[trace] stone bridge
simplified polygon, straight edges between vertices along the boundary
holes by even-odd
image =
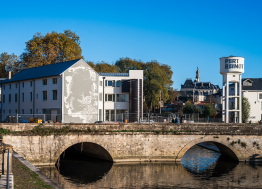
[[[219,149],[222,154],[236,161],[262,161],[262,125],[248,124],[183,124],[179,125],[173,124],[154,124],[150,125],[134,124],[113,124],[107,125],[85,124],[70,124],[70,129],[77,130],[77,132],[70,132],[65,134],[61,133],[42,136],[29,132],[37,125],[33,124],[11,124],[1,123],[0,128],[8,129],[16,132],[4,136],[4,142],[12,145],[14,150],[26,159],[35,165],[40,164],[55,164],[61,155],[64,155],[66,149],[72,147],[78,152],[90,156],[114,162],[127,161],[179,161],[189,148],[197,144],[203,142],[213,142]],[[45,124],[46,128],[50,127],[60,129],[66,126],[62,124]]]

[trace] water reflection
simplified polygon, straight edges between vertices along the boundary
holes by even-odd
[[[60,162],[60,166],[59,173],[56,167],[41,167],[40,170],[58,184],[62,187],[67,189],[80,188],[146,188],[150,189],[157,188],[161,189],[164,188],[261,188],[262,182],[262,164],[255,163],[249,164],[240,163],[229,161],[216,152],[198,146],[194,146],[185,154],[180,163],[114,163],[113,166],[108,162],[93,160],[89,159],[88,161],[78,160],[64,160]]]

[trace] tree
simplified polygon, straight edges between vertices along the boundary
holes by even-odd
[[[246,97],[242,97],[242,121],[243,123],[247,122],[250,115],[250,103]]]
[[[215,110],[212,104],[208,104],[204,106],[204,108],[203,115],[207,117],[210,117],[214,115],[215,111]]]
[[[1,54],[0,55],[0,78],[7,78],[8,76],[8,71],[10,71],[13,73],[11,74],[16,74],[18,71],[18,67],[16,66],[20,65],[18,63],[18,58],[14,53],[10,54],[9,54],[5,52]]]
[[[169,102],[170,103],[175,101],[179,95],[179,91],[178,93],[177,89],[172,90],[174,89],[172,87],[168,89],[168,94],[169,96],[167,102]]]
[[[94,68],[96,72],[101,73],[118,73],[118,67],[114,65],[111,65],[102,61],[102,63],[98,63],[94,66],[96,67]]]
[[[192,114],[193,112],[193,104],[191,103],[186,103],[185,108],[184,106],[183,113],[186,114]]]
[[[129,70],[142,70],[144,69],[145,65],[141,60],[138,60],[138,61],[134,59],[134,60],[131,59],[127,57],[125,58],[120,58],[118,61],[117,60],[115,64],[118,68],[120,73],[128,73]]]
[[[35,34],[32,39],[26,42],[26,48],[24,53],[22,53],[21,58],[23,64],[22,67],[25,68],[35,67],[52,64],[60,62],[68,61],[82,58],[82,50],[80,46],[80,38],[76,33],[69,30],[65,30],[64,33],[58,33],[54,31],[52,33],[48,33],[44,36],[40,33]]]
[[[202,111],[200,107],[196,106],[194,109],[194,113],[202,114]]]
[[[118,68],[119,72],[124,73],[128,73],[128,70],[143,70],[144,72],[144,93],[145,101],[148,107],[152,110],[154,106],[155,107],[158,106],[158,103],[160,99],[160,90],[161,92],[161,99],[164,103],[169,99],[169,95],[168,92],[171,88],[172,83],[173,85],[172,76],[173,73],[170,66],[163,64],[160,63],[156,61],[147,62],[145,63],[140,60],[133,60],[129,58],[120,58],[115,64]]]

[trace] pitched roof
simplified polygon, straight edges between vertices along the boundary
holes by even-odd
[[[251,83],[253,84],[251,85],[246,86],[242,85],[242,90],[262,90],[262,78],[245,78],[244,77],[243,82],[247,80],[252,81]]]
[[[12,76],[10,80],[7,79],[1,82],[1,84],[4,83],[14,82],[18,81],[27,80],[38,78],[40,78],[52,76],[59,75],[62,73],[74,64],[80,60],[81,59],[76,59],[78,60],[72,60],[70,61],[53,64],[38,67],[30,68],[26,69],[20,72],[13,76]]]

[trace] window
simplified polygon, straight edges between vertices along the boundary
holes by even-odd
[[[233,89],[235,88],[231,88],[231,91],[235,90]]]
[[[30,81],[30,87],[32,87],[32,81]]]
[[[21,114],[24,114],[24,110],[23,108]]]
[[[128,102],[128,94],[117,94],[117,102]]]
[[[3,95],[3,103],[5,103],[5,95]]]
[[[262,99],[262,93],[259,93],[259,99]]]
[[[42,82],[43,85],[47,85],[47,79],[43,79]]]
[[[53,90],[52,92],[53,100],[57,100],[57,90]]]
[[[32,103],[32,92],[30,92],[30,100]]]
[[[24,82],[22,82],[22,88],[24,88]]]
[[[3,85],[3,89],[5,90],[5,85]]]
[[[47,100],[47,91],[43,91],[42,94],[42,100],[45,101]]]
[[[5,115],[5,110],[3,110],[3,114]]]
[[[30,109],[30,114],[32,114],[32,109]]]
[[[15,102],[17,102],[17,93],[15,93]]]
[[[42,109],[42,114],[46,114],[46,109]]]
[[[15,86],[17,89],[18,84],[16,82]]]
[[[52,81],[53,84],[57,84],[57,78],[53,78]]]
[[[9,110],[9,115],[11,115],[11,110]]]
[[[99,101],[102,101],[102,93],[99,93]]]
[[[121,81],[117,81],[116,87],[121,87],[122,86],[122,82]]]
[[[102,86],[102,81],[100,81],[100,86]]]
[[[23,103],[24,101],[24,93],[22,93],[22,99],[21,99]]]
[[[113,95],[108,95],[108,101],[112,101],[113,99]]]
[[[15,109],[15,114],[17,114],[17,109]]]
[[[115,94],[106,94],[105,97],[105,101],[113,101],[114,103],[115,99]]]
[[[114,81],[109,80],[107,81],[106,79],[106,85],[104,86],[110,86],[115,87],[115,81],[113,80]]]
[[[113,86],[113,82],[112,81],[108,81],[108,86]]]
[[[11,84],[9,84],[9,89],[11,89]]]
[[[38,94],[36,94],[36,99],[38,99]]]
[[[11,94],[9,94],[9,104],[11,101]]]

